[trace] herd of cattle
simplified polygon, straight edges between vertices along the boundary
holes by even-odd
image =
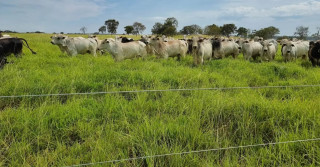
[[[61,34],[57,34],[51,37],[51,43],[58,46],[63,53],[65,52],[69,55],[73,56],[80,54],[90,53],[96,56],[99,51],[102,55],[105,51],[109,52],[116,61],[121,61],[125,59],[130,59],[140,57],[144,58],[149,55],[155,55],[159,58],[167,59],[170,57],[177,57],[178,60],[190,53],[193,57],[195,65],[202,64],[206,61],[214,59],[220,59],[231,56],[235,59],[242,52],[245,60],[273,61],[278,50],[278,45],[280,42],[281,48],[281,55],[286,62],[300,58],[306,60],[310,60],[314,66],[320,66],[320,41],[313,42],[315,41],[288,40],[286,39],[279,41],[273,39],[263,40],[263,38],[257,37],[253,39],[211,38],[205,38],[197,36],[190,38],[178,39],[168,38],[164,36],[160,37],[156,36],[141,36],[141,40],[135,40],[124,37],[109,38],[102,40],[95,36],[89,36],[88,38],[78,37],[71,37]],[[28,45],[27,41],[22,38],[14,38],[9,36],[5,36],[0,34],[0,54],[1,64],[6,63],[6,57],[12,54],[17,56],[21,54],[22,49],[22,45],[27,46],[34,55],[35,53]]]

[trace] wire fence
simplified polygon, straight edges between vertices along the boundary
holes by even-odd
[[[198,88],[176,89],[163,89],[155,90],[157,89],[151,90],[139,90],[117,91],[109,91],[97,92],[75,93],[68,93],[46,94],[41,94],[19,95],[10,95],[6,96],[4,95],[0,96],[0,98],[12,98],[35,97],[42,97],[59,96],[63,96],[86,95],[94,95],[113,94],[132,93],[155,92],[168,92],[189,91],[193,91],[216,90],[228,90],[251,89],[262,89],[285,88],[299,88],[316,87],[320,87],[320,85],[289,85],[287,86],[281,85],[277,86],[266,86],[244,87],[226,87],[204,88]],[[217,151],[235,149],[243,148],[258,147],[274,145],[283,144],[303,142],[320,141],[320,138],[315,138],[313,139],[309,139],[289,141],[279,142],[275,142],[258,144],[250,145],[238,146],[234,146],[222,148],[216,148],[203,150],[199,150],[184,152],[176,153],[172,153],[153,155],[139,157],[122,159],[116,160],[112,160],[97,162],[93,162],[89,163],[66,166],[67,167],[72,167],[89,166],[101,164],[114,163],[128,161],[144,159],[162,157],[168,156],[181,155],[197,153]]]
[[[311,139],[295,140],[291,141],[277,142],[266,143],[250,145],[238,146],[234,146],[222,148],[218,148],[202,150],[190,151],[186,152],[174,153],[162,154],[146,156],[131,158],[122,159],[116,160],[103,161],[99,162],[95,162],[80,164],[68,166],[64,166],[67,167],[72,167],[89,166],[101,164],[114,163],[120,162],[137,160],[144,159],[161,157],[178,155],[182,155],[189,154],[206,152],[219,151],[226,150],[243,148],[258,147],[276,145],[281,144],[296,143],[303,142],[320,141],[320,138],[315,138]]]
[[[172,89],[152,90],[139,90],[119,91],[112,91],[96,92],[76,93],[65,93],[49,94],[45,94],[17,95],[10,95],[6,96],[4,95],[0,96],[0,98],[14,98],[33,97],[40,97],[59,96],[65,96],[84,95],[92,95],[111,94],[131,93],[156,92],[165,92],[184,91],[194,91],[213,90],[228,90],[247,89],[262,89],[281,88],[297,88],[316,87],[320,87],[320,85],[295,85],[283,86],[279,85],[281,86],[265,86],[245,87],[226,87],[206,88],[196,88],[176,89]]]

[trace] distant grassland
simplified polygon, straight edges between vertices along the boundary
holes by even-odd
[[[290,88],[246,90],[196,91],[135,93],[47,97],[0,98],[0,166],[61,166],[159,154],[171,153],[270,142],[277,142],[320,137],[320,87]],[[204,66],[194,67],[190,54],[179,62],[173,59],[166,60],[150,57],[145,60],[137,59],[115,63],[110,55],[101,55],[94,57],[88,54],[71,57],[61,53],[57,46],[50,44],[50,34],[12,34],[27,39],[31,48],[39,54],[33,55],[25,48],[22,58],[9,57],[10,62],[0,72],[0,95],[16,95],[108,91],[158,89],[197,88],[250,86],[320,84],[320,68],[312,68],[311,63],[300,61],[284,63],[279,51],[275,61],[267,63],[246,62],[240,55],[236,60],[229,58],[207,62]],[[207,166],[320,166],[320,141],[238,149],[161,157],[106,164],[97,166]],[[101,39],[109,37],[105,35]]]

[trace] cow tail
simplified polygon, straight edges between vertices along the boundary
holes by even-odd
[[[23,43],[32,53],[32,54],[36,54],[37,53],[33,51],[29,46],[26,40],[22,38],[18,38],[21,40],[25,41],[26,45]]]

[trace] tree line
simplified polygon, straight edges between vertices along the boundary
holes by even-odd
[[[251,30],[247,28],[243,27],[238,27],[232,23],[219,26],[215,24],[209,25],[203,28],[196,24],[185,26],[179,31],[177,30],[178,26],[178,20],[173,17],[168,17],[163,23],[159,22],[155,23],[151,30],[152,34],[158,35],[162,35],[171,36],[180,34],[183,35],[201,34],[219,36],[225,36],[230,37],[231,35],[246,38],[251,38],[255,36],[262,37],[266,39],[272,38],[276,35],[280,33],[279,29],[273,26],[271,26],[257,30]],[[105,20],[105,24],[99,28],[97,34],[101,33],[103,34],[107,32],[111,34],[116,34],[118,29],[119,21],[113,19]],[[134,22],[132,25],[128,25],[124,27],[124,31],[128,34],[138,35],[143,33],[146,28],[142,23],[138,22]],[[309,27],[298,26],[294,35],[301,39],[306,39],[309,34]],[[311,35],[312,37],[320,39],[320,27],[318,27],[316,33]],[[81,27],[80,31],[85,33],[87,27]]]

